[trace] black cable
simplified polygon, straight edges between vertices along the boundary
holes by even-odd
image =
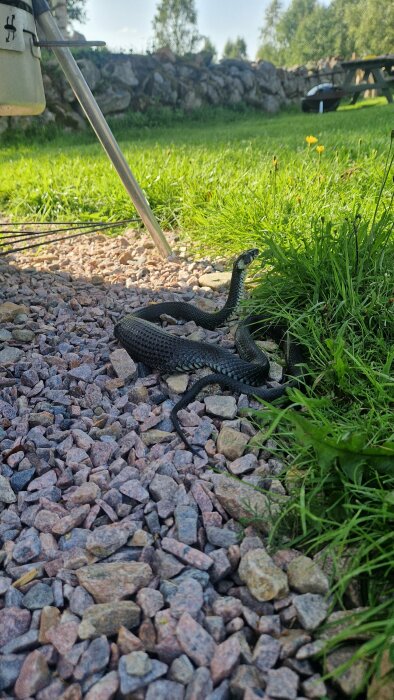
[[[96,233],[100,232],[104,229],[105,230],[122,226],[131,221],[138,221],[138,219],[130,219],[112,223],[110,222],[102,222],[99,226],[88,231],[83,231],[69,236],[65,236],[47,241],[40,241],[31,245],[14,248],[11,247],[14,241],[2,243],[0,237],[0,247],[9,246],[9,250],[0,252],[0,256],[8,255],[17,252],[49,244],[55,242],[59,242],[90,233]],[[17,241],[18,243],[31,238],[48,235],[48,232],[44,232],[33,236],[27,236],[25,239],[21,238]],[[60,230],[50,231],[49,235],[59,234]],[[74,230],[74,228],[64,229],[65,231],[70,230]],[[93,227],[93,224],[88,225]]]
[[[72,238],[78,237],[86,234],[87,233],[91,233],[100,232],[102,229],[102,227],[88,232],[85,231],[56,239],[50,240],[52,241],[34,243],[30,245],[16,248],[12,248],[9,250],[0,252],[0,256],[8,255],[13,253],[49,244],[50,243],[66,240]]]
[[[36,226],[53,225],[70,225],[72,226],[80,224],[81,222],[74,221],[70,222],[64,221],[45,221],[41,222],[37,221],[25,221],[21,222],[0,222],[0,227],[9,225],[20,226],[32,225]],[[92,223],[109,223],[107,222],[95,222],[83,222],[82,223],[87,224]],[[128,219],[127,221],[131,220],[135,219]]]
[[[81,227],[76,227],[72,228],[60,229],[39,233],[35,233],[32,235],[26,233],[26,235],[21,235],[15,242],[14,240],[2,242],[2,238],[0,236],[0,247],[3,247],[11,245],[14,243],[19,243],[32,238],[40,238],[48,236],[52,236],[64,231],[73,231],[78,229]],[[82,233],[96,232],[100,230],[105,230],[119,227],[125,225],[122,221],[121,223],[102,224],[97,228],[86,230]],[[45,245],[46,242],[42,240],[41,245]],[[14,238],[14,236],[9,236],[6,238]],[[48,241],[47,243],[53,242],[52,241]]]
[[[37,240],[37,238],[46,238],[57,234],[62,231],[54,231],[49,233],[44,233],[33,236],[28,235],[24,237],[20,237],[16,240],[13,239],[2,242],[0,241],[0,248],[8,247],[26,241],[33,239]],[[99,228],[91,229],[80,232],[86,234],[106,230],[111,228],[115,228],[118,226],[115,225],[111,226],[102,226]],[[48,240],[44,240],[40,241],[37,245],[46,245],[54,241],[53,237],[52,239]],[[67,229],[64,231],[74,231],[78,229]],[[55,239],[60,240],[62,239]]]
[[[138,218],[133,218],[111,223],[113,222],[87,222],[83,223],[73,222],[34,222],[16,223],[12,225],[17,226],[40,225],[48,225],[65,226],[65,228],[52,229],[45,231],[15,231],[6,229],[0,230],[0,234],[1,238],[6,237],[28,235],[42,235],[46,234],[50,235],[54,232],[68,231],[74,229],[87,228],[93,226],[100,226],[107,227],[111,225],[116,226],[138,221]],[[0,227],[5,226],[10,224],[0,223]]]

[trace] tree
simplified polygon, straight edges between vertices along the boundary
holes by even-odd
[[[223,54],[224,58],[247,59],[247,46],[245,41],[242,37],[238,37],[235,41],[228,39],[224,47]]]
[[[153,21],[153,27],[154,33],[153,46],[155,50],[168,46],[176,55],[183,55],[195,51],[200,43],[202,38],[198,32],[197,23],[197,15],[194,0],[160,0]]]
[[[384,3],[379,0],[354,0],[351,2],[348,1],[345,16],[351,38],[353,39],[356,53],[361,56],[370,54],[377,55],[393,52],[394,42],[394,6],[393,2]]]
[[[287,10],[283,12],[277,24],[276,29],[277,39],[280,44],[290,55],[296,53],[297,43],[296,35],[299,35],[306,20],[308,20],[315,10],[317,5],[317,0],[292,0]],[[297,60],[295,57],[291,60]]]
[[[86,15],[85,10],[86,0],[49,0],[50,7],[56,20],[61,33],[65,36],[68,34],[70,23],[70,21],[75,20],[82,22],[86,20]]]
[[[258,58],[264,58],[283,65],[295,63],[303,63],[328,56],[350,57],[354,51],[365,53],[366,44],[371,47],[369,52],[374,52],[372,46],[388,47],[393,45],[393,21],[390,28],[390,18],[394,13],[387,7],[383,7],[379,0],[333,0],[329,2],[322,0],[292,0],[286,10],[282,10],[280,0],[271,0],[264,17],[264,23],[261,33],[262,43],[258,51]],[[370,41],[365,41],[368,34]]]
[[[217,53],[217,50],[210,38],[206,36],[202,37],[203,41],[201,49],[201,51],[212,56],[212,60],[216,57]]]
[[[281,0],[271,0],[264,13],[264,23],[260,34],[262,42],[257,52],[257,58],[263,60],[267,60],[275,62],[279,62],[280,48],[277,36],[277,26],[282,14],[282,4]]]
[[[384,3],[379,0],[300,0],[291,0],[286,10],[282,10],[281,0],[272,0],[265,11],[264,23],[261,33],[262,43],[259,48],[257,56],[284,65],[295,63],[302,63],[332,55],[350,58],[353,52],[360,56],[392,52],[394,43],[394,2]]]

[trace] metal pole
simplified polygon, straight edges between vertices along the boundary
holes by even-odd
[[[135,207],[161,254],[166,257],[172,253],[171,249],[152,211],[125,158],[76,62],[68,48],[54,46],[53,50],[68,80],[92,127],[118,174]],[[60,32],[55,20],[52,15],[46,0],[33,0],[34,14],[38,25],[49,40],[56,42],[63,41],[63,37]]]

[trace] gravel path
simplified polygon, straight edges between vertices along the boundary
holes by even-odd
[[[192,301],[211,311],[225,301],[225,289],[211,289],[222,282],[211,264],[189,261],[181,247],[172,261],[163,262],[148,239],[131,231],[112,240],[100,235],[70,241],[0,263],[1,284],[0,295],[0,445],[2,457],[0,474],[0,697],[45,700],[107,700],[114,698],[161,700],[224,700],[228,698],[300,700],[306,698],[341,697],[323,683],[314,657],[321,644],[315,631],[328,615],[328,578],[317,563],[293,550],[281,550],[270,558],[264,542],[270,526],[269,508],[279,509],[286,494],[278,477],[283,465],[267,451],[247,446],[255,431],[250,421],[237,415],[238,408],[255,404],[246,397],[207,395],[180,412],[181,422],[192,443],[204,449],[198,458],[184,448],[168,416],[178,396],[198,374],[161,377],[156,373],[139,378],[139,369],[112,338],[113,325],[120,316],[147,303],[168,300]],[[177,326],[168,319],[168,331],[233,347],[231,328],[203,331],[192,322]],[[249,514],[255,508],[263,518],[256,527],[240,528],[236,519]],[[272,490],[273,507],[265,495],[250,488],[249,483]],[[277,364],[272,364],[272,382],[279,378]]]

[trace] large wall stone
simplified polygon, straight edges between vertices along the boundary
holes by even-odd
[[[186,57],[177,57],[167,48],[153,55],[95,53],[77,61],[104,114],[121,117],[129,110],[144,111],[151,107],[168,106],[191,111],[210,105],[218,106],[249,105],[268,113],[275,113],[283,107],[298,102],[308,89],[321,82],[339,83],[343,72],[337,59],[323,59],[314,66],[297,66],[290,68],[278,68],[268,61],[251,62],[227,58],[215,64],[207,54],[201,53]],[[42,64],[47,105],[44,115],[36,117],[0,119],[0,131],[6,128],[25,128],[37,119],[47,123],[53,121],[71,129],[84,128],[85,120],[81,109],[57,62],[53,59]]]

